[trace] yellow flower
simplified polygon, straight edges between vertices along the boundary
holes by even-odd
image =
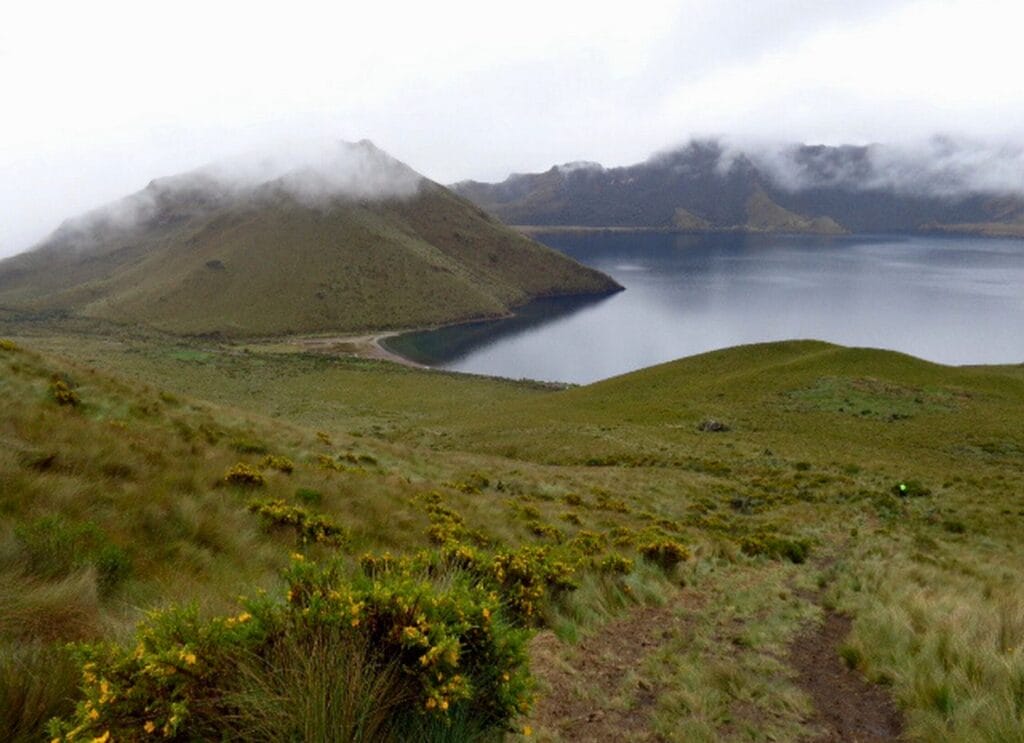
[[[110,734],[109,730],[104,732],[101,736],[96,737],[92,739],[92,743],[108,743],[110,740]]]
[[[441,701],[440,705],[441,709],[446,711],[449,707],[449,703],[446,699]]]
[[[435,708],[437,703],[434,698],[427,698],[425,705],[428,710],[431,710]]]
[[[305,556],[300,553],[295,552],[291,554],[291,559],[298,562],[301,562],[305,560]]]
[[[88,714],[88,716],[91,720],[95,720],[99,719],[100,715],[99,711],[95,709],[91,709]]]
[[[530,737],[532,734],[532,728],[528,725],[527,725],[523,727],[523,733],[524,737]]]
[[[482,611],[482,616],[483,614],[484,619],[489,620],[491,615],[491,614],[488,608],[484,607]]]
[[[148,734],[154,733],[156,729],[156,724],[152,721],[147,721],[143,727],[144,731]]]
[[[197,661],[196,655],[192,652],[183,650],[180,654],[181,660],[188,665],[194,665]]]

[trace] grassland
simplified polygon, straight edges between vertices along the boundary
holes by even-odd
[[[559,740],[612,733],[626,740],[798,740],[820,732],[820,720],[787,659],[807,627],[832,610],[852,616],[853,631],[839,650],[845,663],[887,688],[905,716],[908,739],[1024,741],[1024,551],[1024,375],[1018,367],[949,368],[888,352],[795,342],[726,349],[574,389],[409,369],[388,363],[302,352],[281,344],[261,346],[178,340],[153,334],[60,334],[41,326],[4,326],[18,349],[0,351],[0,388],[5,410],[0,431],[0,541],[2,658],[0,691],[21,714],[0,720],[11,739],[32,739],[48,715],[71,715],[78,682],[76,662],[62,651],[64,640],[131,642],[134,624],[149,610],[192,601],[203,617],[235,616],[238,595],[278,597],[294,551],[311,563],[338,560],[355,574],[363,553],[407,555],[459,545],[475,553],[469,569],[503,550],[540,547],[572,572],[571,584],[537,598],[529,628],[538,703],[515,717],[508,737]],[[316,543],[249,510],[253,501],[277,501],[338,526],[341,539]],[[483,736],[459,718],[423,736],[455,740]],[[688,556],[678,564],[661,563],[648,546],[662,541],[685,545]],[[263,485],[230,484],[225,475],[240,462],[259,472]],[[598,711],[586,724],[550,713],[554,708]],[[647,645],[602,641],[606,633],[643,637]],[[59,380],[78,398],[78,404],[59,404]],[[501,611],[513,615],[523,604],[506,596]],[[290,460],[291,473],[275,468],[268,457]],[[910,484],[908,498],[893,493],[898,483]]]
[[[513,231],[440,186],[425,181],[415,196],[371,201],[339,198],[313,206],[269,187],[216,201],[208,194],[197,208],[192,190],[172,191],[160,196],[167,202],[150,221],[108,220],[91,229],[87,238],[59,232],[34,250],[0,262],[0,306],[21,312],[24,318],[69,316],[143,325],[170,332],[240,337],[418,327],[455,321],[508,315],[512,308],[540,296],[608,293],[620,288],[613,280]]]

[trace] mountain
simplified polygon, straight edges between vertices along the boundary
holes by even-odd
[[[514,174],[501,183],[461,182],[452,189],[512,225],[643,228],[685,231],[739,231],[835,234],[846,232],[935,231],[1024,237],[1024,198],[1006,190],[974,187],[959,171],[913,164],[894,156],[892,150],[878,146],[856,147],[794,146],[775,151],[737,152],[716,141],[693,141],[683,148],[655,155],[645,162],[627,167],[606,168],[594,163],[573,163],[532,174]]]
[[[0,262],[0,306],[35,313],[63,314],[149,325],[169,332],[245,336],[417,326],[508,314],[512,308],[540,296],[610,293],[620,288],[614,281],[511,230],[465,200],[365,142],[341,145],[312,163],[278,172],[262,163],[211,168],[153,181],[142,192],[65,223],[35,249]]]

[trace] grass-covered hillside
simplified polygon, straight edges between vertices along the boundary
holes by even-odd
[[[509,229],[451,192],[408,171],[416,180],[406,193],[363,196],[326,192],[309,195],[303,173],[246,187],[197,174],[159,180],[135,196],[70,222],[34,250],[0,262],[0,307],[32,317],[74,316],[145,325],[174,333],[255,336],[413,327],[508,314],[513,307],[539,296],[606,293],[619,289],[613,280]]]
[[[0,738],[27,741],[48,734],[69,739],[406,740],[590,740],[753,741],[864,737],[833,719],[833,707],[847,702],[854,722],[882,704],[908,740],[1020,741],[1024,716],[1024,374],[1016,367],[950,368],[887,352],[796,342],[726,349],[572,389],[418,370],[274,345],[235,345],[147,336],[61,336],[7,324],[0,352],[0,571]],[[847,678],[843,701],[821,693],[824,672]]]

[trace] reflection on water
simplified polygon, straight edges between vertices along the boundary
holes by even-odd
[[[616,278],[627,290],[604,299],[544,300],[526,307],[510,320],[467,324],[390,340],[391,349],[427,364],[477,373],[558,381],[587,382],[688,355],[736,344],[793,338],[815,338],[851,345],[891,348],[942,363],[1020,363],[1024,355],[1024,241],[969,238],[880,236],[835,238],[732,235],[692,236],[610,233],[590,235],[546,235],[540,240]]]

